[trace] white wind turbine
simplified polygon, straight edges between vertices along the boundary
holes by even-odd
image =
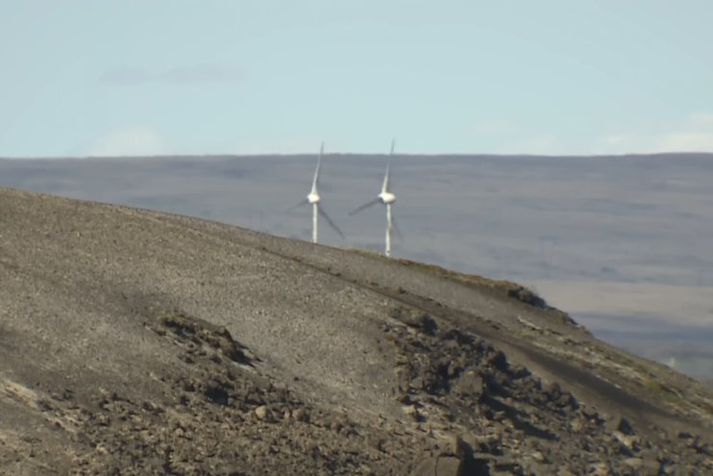
[[[386,206],[387,224],[385,238],[385,256],[391,257],[391,240],[392,230],[396,231],[397,235],[402,236],[396,224],[392,214],[392,205],[396,202],[396,197],[394,193],[390,191],[389,187],[390,181],[390,167],[391,159],[394,155],[395,141],[392,139],[391,147],[381,191],[375,199],[353,210],[349,215],[354,215],[376,204],[381,203]]]
[[[325,219],[332,229],[337,232],[342,239],[346,238],[342,232],[325,212],[320,207],[320,196],[318,192],[319,176],[322,158],[324,151],[324,143],[322,142],[313,180],[311,190],[305,199],[290,209],[291,210],[303,205],[312,205],[313,216],[312,217],[312,242],[317,244],[319,233],[319,223],[318,219],[320,215]]]

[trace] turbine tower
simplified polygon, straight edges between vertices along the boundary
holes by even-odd
[[[394,193],[390,191],[390,167],[391,159],[394,155],[395,141],[392,139],[391,147],[384,178],[381,190],[377,198],[353,210],[349,215],[354,215],[378,203],[382,203],[386,208],[386,213],[387,223],[385,237],[385,255],[390,258],[391,254],[392,230],[395,230],[398,235],[400,234],[392,213],[392,205],[396,202],[396,197]]]
[[[322,208],[320,208],[320,196],[318,192],[319,176],[322,157],[324,153],[324,142],[322,142],[311,188],[309,193],[305,199],[290,209],[291,210],[303,205],[312,205],[312,243],[318,243],[319,233],[319,216],[321,216],[342,239],[346,238],[342,232]]]

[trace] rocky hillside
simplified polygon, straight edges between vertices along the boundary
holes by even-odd
[[[359,252],[311,245],[190,218],[0,189],[0,474],[184,474],[188,475],[317,474],[712,474],[713,465],[713,393],[708,387],[659,365],[633,357],[594,339],[586,330],[521,286]]]

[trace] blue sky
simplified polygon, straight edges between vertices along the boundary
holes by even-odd
[[[0,157],[168,154],[313,152],[324,139],[329,150],[344,152],[383,152],[393,135],[401,152],[589,154],[670,151],[713,151],[713,2],[645,0],[441,1],[365,0],[103,1],[0,0]]]

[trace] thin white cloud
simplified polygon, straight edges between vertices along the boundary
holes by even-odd
[[[709,127],[713,129],[713,113],[700,112],[691,115],[690,122],[697,126],[702,127]]]
[[[713,130],[708,131],[688,132],[679,132],[668,134],[661,139],[657,147],[658,151],[699,152],[713,152]]]
[[[87,152],[87,156],[98,157],[150,156],[167,154],[168,152],[165,142],[159,133],[148,127],[136,126],[112,131],[106,135],[97,139]]]
[[[713,114],[705,112],[700,112],[691,115],[682,129],[664,135],[657,144],[656,148],[662,151],[679,151],[702,152],[713,152]]]
[[[571,154],[606,155],[676,152],[713,152],[713,113],[701,111],[690,115],[679,122],[661,128],[657,131],[613,133],[597,139],[593,142],[569,140],[566,135],[543,132],[529,131],[515,123],[502,120],[482,120],[472,123],[467,130],[469,134],[483,140],[487,139],[491,152],[501,154],[567,155]]]
[[[618,154],[633,153],[693,152],[713,152],[713,113],[700,112],[691,115],[684,121],[667,131],[657,133],[621,134],[614,134],[603,138],[600,147],[603,153],[614,153]]]
[[[229,84],[241,81],[244,76],[238,67],[213,64],[200,64],[196,65],[175,67],[162,71],[155,72],[140,68],[119,68],[107,71],[100,76],[98,81],[103,84],[123,86],[132,86],[156,83],[160,84],[183,85],[206,84],[212,83],[217,84]]]

